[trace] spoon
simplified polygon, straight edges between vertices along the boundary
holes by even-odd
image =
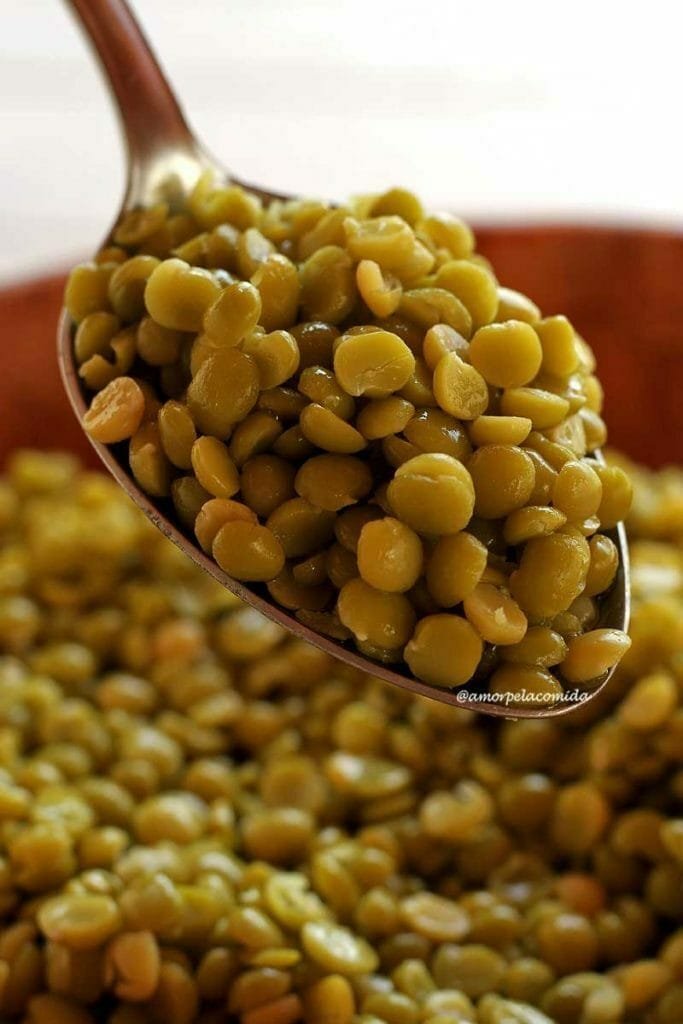
[[[128,179],[123,203],[114,223],[129,209],[165,201],[178,205],[203,171],[213,168],[220,176],[253,191],[266,202],[286,197],[240,181],[214,161],[190,131],[179,105],[144,36],[125,0],[66,0],[93,46],[121,117],[127,152]],[[126,492],[154,524],[190,558],[241,599],[289,631],[352,666],[396,686],[457,707],[510,718],[536,718],[563,715],[592,699],[603,689],[612,673],[607,673],[580,703],[567,701],[549,705],[491,703],[485,700],[486,679],[477,678],[459,690],[444,689],[413,679],[406,666],[389,667],[367,659],[347,645],[318,634],[257,591],[229,577],[137,486],[124,460],[106,446],[90,439],[100,459]],[[626,630],[629,618],[628,559],[625,530],[621,524],[611,534],[620,552],[618,575],[611,590],[601,604],[599,626]],[[74,359],[70,319],[63,309],[58,326],[58,355],[64,387],[81,424],[87,407]]]

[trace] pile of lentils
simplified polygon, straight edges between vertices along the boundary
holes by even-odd
[[[237,600],[160,536],[111,480],[80,469],[71,457],[19,451],[0,480],[0,1021],[40,1024],[682,1024],[683,1012],[683,474],[634,471],[632,644],[605,693],[562,720],[495,721],[390,688],[296,639]]]
[[[560,700],[564,686],[592,685],[621,658],[629,642],[623,632],[599,627],[601,597],[615,581],[618,551],[606,533],[626,515],[632,494],[622,468],[604,466],[591,456],[605,441],[601,388],[590,349],[564,316],[546,316],[524,295],[500,286],[467,225],[449,213],[426,213],[416,196],[399,188],[336,207],[314,200],[273,201],[265,207],[255,195],[203,176],[179,213],[164,204],[127,213],[95,260],[74,268],[64,298],[74,326],[74,355],[90,405],[83,423],[94,440],[120,446],[140,489],[158,501],[229,577],[255,585],[267,599],[295,614],[303,624],[382,663],[397,664],[431,686],[453,688],[482,676],[494,693],[525,691]]]

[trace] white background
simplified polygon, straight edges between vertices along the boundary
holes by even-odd
[[[210,148],[242,177],[281,189],[334,196],[401,183],[416,188],[426,198],[481,219],[624,219],[683,224],[682,100],[683,82],[679,16],[673,0],[634,4],[626,0],[431,0],[165,0],[136,0],[135,6],[185,104],[189,117]],[[117,126],[92,58],[60,0],[0,0],[0,278],[7,281],[87,253],[102,235],[117,207],[124,179]]]

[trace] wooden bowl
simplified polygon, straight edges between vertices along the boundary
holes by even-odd
[[[597,353],[599,374],[606,391],[605,415],[609,429],[609,443],[650,466],[682,461],[683,409],[683,289],[679,286],[683,265],[683,234],[627,227],[573,226],[484,227],[478,231],[479,249],[491,259],[502,282],[528,293],[546,313],[565,312]],[[83,436],[62,391],[55,355],[55,334],[63,287],[63,275],[32,280],[0,291],[0,465],[12,448],[29,446],[76,451],[91,466],[97,462]]]

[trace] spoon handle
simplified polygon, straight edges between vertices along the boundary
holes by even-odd
[[[136,166],[141,166],[170,148],[195,153],[197,148],[177,100],[128,4],[123,0],[66,0],[67,5],[74,13],[93,47],[117,105],[127,146],[131,170]]]

